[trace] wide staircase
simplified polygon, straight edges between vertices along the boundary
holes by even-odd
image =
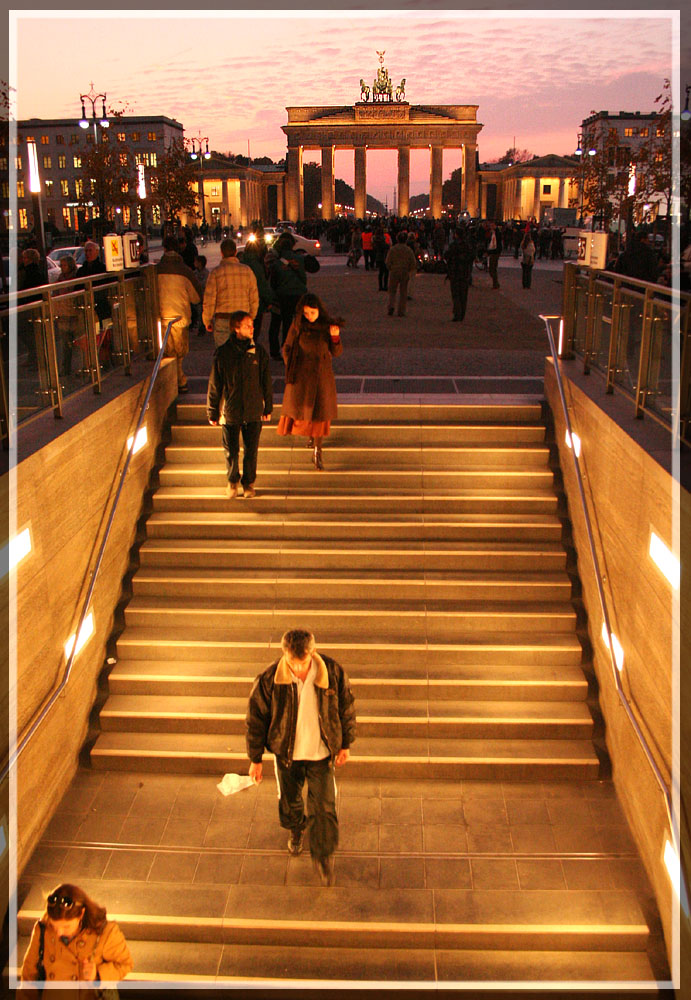
[[[649,929],[634,888],[588,884],[507,890],[468,875],[474,857],[488,861],[506,849],[472,837],[474,823],[491,829],[498,803],[491,790],[504,788],[504,804],[551,794],[557,812],[559,789],[577,788],[586,816],[590,803],[587,789],[607,787],[605,754],[595,751],[593,711],[597,705],[582,645],[564,503],[540,405],[343,405],[324,452],[325,471],[315,472],[304,439],[282,439],[271,424],[262,431],[256,499],[227,501],[218,429],[207,425],[204,405],[198,400],[179,405],[135,574],[90,761],[93,769],[220,778],[225,772],[247,773],[243,722],[251,681],[279,655],[281,633],[300,624],[313,630],[319,648],[336,658],[349,672],[356,699],[359,735],[339,780],[343,823],[335,888],[322,888],[306,857],[289,861],[303,873],[292,885],[262,876],[287,855],[270,782],[227,799],[227,820],[246,832],[230,850],[250,875],[233,885],[208,887],[209,912],[183,921],[161,886],[129,896],[124,883],[110,884],[119,901],[109,906],[140,953],[135,979],[167,975],[155,942],[178,941],[179,955],[222,944],[225,960],[210,959],[208,979],[446,981],[459,980],[648,981],[654,978],[647,954]],[[510,857],[553,866],[560,852],[515,841]],[[263,817],[267,833],[263,848],[247,838],[246,814]],[[338,876],[356,862],[372,873],[353,884]],[[35,886],[24,903],[24,932],[39,902]],[[572,841],[568,859],[592,856]],[[395,866],[403,878],[382,877]],[[378,837],[363,836],[377,821]]]

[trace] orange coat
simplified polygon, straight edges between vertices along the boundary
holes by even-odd
[[[40,921],[45,925],[44,952],[43,961],[47,982],[77,983],[80,979],[80,961],[86,958],[95,962],[100,980],[105,984],[114,984],[125,978],[134,966],[125,939],[116,922],[108,921],[100,935],[91,929],[82,929],[67,945],[61,941],[45,912]],[[39,921],[34,926],[30,942],[22,964],[21,975],[22,983],[30,984],[36,982],[40,938]],[[84,998],[89,994],[75,985],[75,995]],[[71,994],[65,990],[60,997],[66,997]]]

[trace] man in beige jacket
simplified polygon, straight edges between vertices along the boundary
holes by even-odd
[[[221,244],[222,259],[220,264],[210,272],[204,293],[203,308],[203,322],[209,332],[213,332],[216,347],[220,346],[228,340],[231,332],[231,314],[238,311],[248,313],[254,321],[259,307],[259,295],[257,281],[252,270],[237,259],[236,243],[231,239],[224,239]]]
[[[183,360],[189,350],[189,327],[191,319],[191,305],[201,302],[201,291],[194,273],[184,262],[178,251],[178,242],[174,236],[166,236],[163,242],[163,254],[157,266],[157,278],[160,315],[164,330],[171,318],[180,317],[172,325],[166,348],[166,356],[176,357],[178,390],[181,393],[188,393],[187,379],[183,369]]]

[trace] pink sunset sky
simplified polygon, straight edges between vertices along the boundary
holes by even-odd
[[[102,18],[75,11],[48,15],[44,11],[16,12],[11,68],[18,118],[80,116],[79,94],[89,90],[91,80],[116,108],[125,104],[133,115],[165,115],[182,122],[188,135],[208,135],[211,149],[246,154],[277,159],[285,155],[286,106],[306,104],[351,104],[359,99],[359,78],[371,83],[378,65],[376,50],[385,50],[385,64],[395,85],[406,77],[406,99],[413,104],[478,104],[480,160],[495,160],[514,144],[538,155],[573,152],[581,120],[595,110],[651,112],[665,77],[673,77],[678,61],[671,13],[618,12],[529,15],[517,12],[433,10],[422,12],[340,11],[336,14],[287,11],[285,16],[168,11],[156,17],[106,11]],[[368,192],[391,203],[396,180],[395,151],[368,154]],[[411,157],[411,195],[429,190],[429,154],[415,150]],[[336,156],[336,175],[353,183],[353,152],[341,151]],[[460,152],[450,151],[444,158],[444,177],[460,164]],[[305,159],[318,159],[310,150]]]

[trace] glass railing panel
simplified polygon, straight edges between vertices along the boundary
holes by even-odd
[[[41,302],[31,302],[17,307],[17,423],[42,410],[48,409],[54,405],[54,388],[51,384],[46,338],[49,326],[43,322],[43,308]]]
[[[85,290],[72,290],[54,294],[53,309],[55,336],[56,356],[62,394],[64,398],[92,383],[92,366],[88,341],[87,310],[87,298]]]
[[[613,293],[613,285],[602,282],[596,282],[594,299],[593,303],[594,313],[593,332],[589,360],[590,366],[606,372],[608,365],[610,345]]]
[[[666,422],[672,423],[675,418],[676,396],[672,391],[673,364],[672,347],[672,319],[675,314],[678,323],[679,309],[670,302],[659,299],[653,302],[649,358],[646,373],[646,395],[644,404],[646,408],[653,411]]]
[[[585,350],[588,306],[588,292],[589,284],[587,275],[577,274],[575,281],[575,309],[574,340],[573,349],[578,353],[583,354]]]
[[[637,388],[640,352],[643,334],[644,296],[639,292],[622,286],[620,296],[620,304],[614,382],[617,387],[629,394],[635,394]]]

